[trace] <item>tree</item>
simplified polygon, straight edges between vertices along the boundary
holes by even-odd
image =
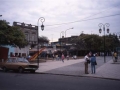
[[[78,51],[82,51],[83,54],[84,52],[83,51],[87,52],[88,51],[99,52],[103,52],[104,51],[104,47],[105,49],[105,52],[109,52],[110,54],[110,51],[113,51],[117,48],[115,47],[119,47],[120,45],[120,41],[117,36],[113,34],[114,35],[109,34],[111,35],[100,36],[95,34],[88,35],[90,34],[83,34],[83,33],[77,37],[73,37],[71,38],[69,43],[73,45],[71,46],[75,48],[72,48],[73,50]],[[104,46],[104,36],[105,38],[105,47]]]
[[[115,48],[120,46],[120,42],[117,36],[118,35],[112,34],[114,35],[108,34],[110,35],[106,36],[105,40],[106,38],[106,50],[114,51]]]
[[[99,48],[98,48],[102,39],[97,35],[93,34],[92,35],[86,34],[82,34],[80,35],[76,38],[72,38],[71,41],[71,43],[75,43],[73,45],[75,46],[77,50],[99,50]]]
[[[23,48],[24,47],[28,44],[26,40],[25,41],[25,36],[23,32],[21,31],[20,31],[19,27],[11,26],[7,24],[9,23],[4,20],[0,20],[0,45],[9,45],[15,47]]]
[[[86,44],[87,50],[93,51],[97,51],[101,49],[99,48],[97,48],[101,46],[100,43],[101,43],[101,39],[98,35],[94,34],[90,35],[86,35],[83,39],[85,40]]]
[[[71,38],[70,41],[70,42],[74,48],[74,49],[79,50],[85,50],[86,48],[86,44],[82,37],[82,33],[80,36]]]
[[[39,36],[38,41],[39,39],[39,44],[44,45],[42,44],[49,43],[49,39],[45,36]]]

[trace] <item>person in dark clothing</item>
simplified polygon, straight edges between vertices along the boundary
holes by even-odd
[[[96,58],[95,54],[93,54],[90,59],[91,64],[91,68],[92,74],[95,74],[96,70],[95,68],[96,62]]]

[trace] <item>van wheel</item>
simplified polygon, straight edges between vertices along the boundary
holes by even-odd
[[[7,72],[7,68],[5,67],[3,67],[3,71],[6,72]]]
[[[19,73],[23,73],[24,71],[22,67],[19,67]]]

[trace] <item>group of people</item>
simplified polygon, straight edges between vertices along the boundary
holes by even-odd
[[[88,69],[88,64],[91,64],[91,70],[92,74],[95,74],[96,70],[95,69],[95,65],[97,65],[96,58],[96,54],[92,54],[91,52],[89,53],[84,57],[85,61],[84,63],[85,65],[85,74],[89,74]]]
[[[53,53],[53,61],[55,57],[57,61],[58,60],[62,60],[63,63],[65,58],[64,54],[60,55],[61,54],[57,55],[58,54],[54,55]]]

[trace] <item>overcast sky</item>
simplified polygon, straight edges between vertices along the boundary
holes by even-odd
[[[29,24],[37,25],[38,20],[40,17],[44,17],[45,18],[45,22],[43,23],[45,26],[44,32],[43,30],[42,32],[40,28],[39,31],[39,35],[42,36],[46,36],[51,41],[57,41],[59,37],[60,39],[60,34],[63,30],[65,32],[66,30],[66,36],[68,37],[76,35],[80,35],[82,32],[86,34],[99,34],[99,28],[98,24],[101,23],[106,24],[104,23],[108,23],[110,24],[109,29],[110,29],[110,33],[114,33],[120,32],[120,0],[0,0],[0,15],[3,15],[0,18],[8,21],[12,25],[14,21],[19,22],[23,22]],[[39,24],[41,25],[41,23],[39,20]],[[69,29],[73,27],[75,29]]]

